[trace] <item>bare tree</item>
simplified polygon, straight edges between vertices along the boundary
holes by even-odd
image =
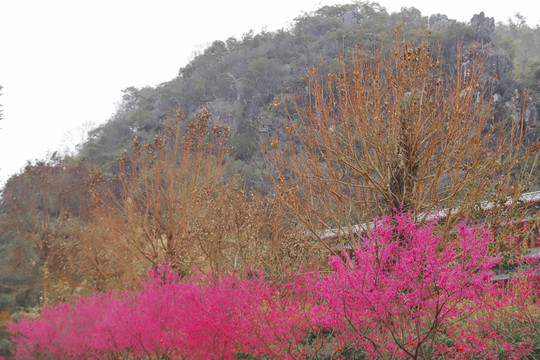
[[[316,266],[310,258],[311,254],[300,234],[287,221],[288,217],[279,204],[255,194],[247,194],[239,176],[226,177],[229,128],[211,123],[212,118],[208,109],[203,109],[185,129],[183,112],[176,115],[177,123],[155,138],[153,143],[134,143],[135,154],[120,158],[119,184],[116,189],[110,185],[108,193],[94,192],[95,220],[79,234],[86,247],[85,251],[97,277],[111,284],[99,287],[115,287],[134,283],[138,277],[164,259],[182,276],[189,276],[193,269],[231,271],[248,267],[255,270],[264,270],[270,273],[281,273],[283,269],[301,266]]]
[[[358,238],[350,235],[378,216],[400,211],[411,212],[419,223],[439,213],[441,234],[447,235],[460,219],[486,217],[486,209],[490,206],[489,221],[494,227],[510,217],[528,215],[527,208],[516,211],[518,201],[509,202],[503,207],[491,206],[518,199],[535,180],[533,176],[538,160],[538,146],[525,148],[523,118],[494,118],[491,81],[483,71],[484,65],[482,51],[473,49],[464,52],[457,43],[459,52],[455,71],[450,75],[441,60],[434,57],[425,35],[418,44],[405,41],[403,32],[399,27],[389,39],[390,46],[370,54],[359,45],[349,58],[344,56],[338,58],[339,70],[324,77],[313,68],[306,77],[307,84],[305,101],[296,101],[294,110],[284,107],[289,120],[284,133],[271,141],[265,148],[272,179],[282,199],[294,212],[298,220],[329,250],[333,250],[335,244],[329,244],[329,233],[343,245],[355,246]],[[522,93],[518,99],[524,107],[528,94]]]

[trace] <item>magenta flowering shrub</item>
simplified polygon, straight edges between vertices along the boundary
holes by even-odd
[[[314,286],[320,299],[320,315],[315,320],[338,331],[340,339],[353,346],[364,349],[369,358],[378,359],[410,358],[415,359],[464,359],[472,355],[496,359],[500,347],[507,349],[507,356],[516,351],[521,356],[528,351],[526,347],[517,349],[499,336],[497,347],[488,347],[497,336],[488,330],[491,322],[504,308],[504,304],[494,298],[505,299],[507,291],[490,281],[494,260],[488,257],[488,248],[492,241],[491,235],[483,229],[468,228],[462,223],[457,230],[456,241],[452,244],[441,244],[440,238],[434,234],[433,225],[417,227],[406,214],[381,219],[377,223],[377,227],[355,252],[354,258],[343,261],[337,257],[330,259],[333,271],[329,276],[320,276]]]
[[[15,348],[15,358],[20,359],[33,359],[39,356],[45,358],[84,359],[93,358],[106,359],[129,358],[209,359],[217,357],[226,359],[233,358],[235,353],[252,343],[248,329],[253,305],[261,303],[255,298],[262,295],[255,289],[266,289],[259,278],[244,280],[228,275],[216,276],[200,274],[187,281],[180,281],[167,265],[162,264],[142,281],[141,290],[119,294],[98,294],[86,299],[81,299],[72,304],[62,304],[45,308],[40,319],[24,319],[9,326]]]
[[[478,333],[490,335],[488,341],[484,340],[479,346],[490,349],[493,354],[498,348],[499,358],[505,358],[506,353],[510,359],[523,359],[528,354],[527,359],[540,359],[540,323],[537,319],[540,315],[540,310],[538,303],[540,292],[540,262],[538,258],[522,257],[521,262],[521,268],[516,274],[510,274],[510,278],[502,287],[498,287],[492,296],[486,299],[485,307],[489,309],[496,309],[496,311],[486,311],[480,312],[472,320],[482,325],[467,333],[466,339],[473,339],[478,337]]]
[[[117,296],[110,293],[96,294],[88,298],[83,298],[72,304],[60,304],[48,307],[44,309],[39,319],[25,318],[8,326],[8,330],[15,335],[11,338],[15,348],[15,358],[19,359],[52,358],[56,359],[67,358],[83,359],[92,357],[105,358],[123,350],[122,341],[117,331],[116,323],[118,314],[123,312],[123,300],[121,296]]]
[[[121,293],[98,293],[70,304],[59,304],[45,308],[39,318],[24,318],[9,325],[16,359],[233,359],[240,355],[268,359],[335,359],[353,351],[372,359],[464,359],[472,357],[487,359],[521,359],[529,353],[538,331],[535,327],[539,282],[536,266],[513,278],[505,287],[490,281],[494,261],[487,256],[492,239],[487,231],[459,226],[454,244],[441,244],[431,225],[417,227],[406,214],[379,219],[376,229],[365,239],[352,258],[331,258],[332,271],[306,274],[290,274],[287,278],[269,281],[261,273],[242,277],[226,274],[198,274],[189,279],[181,279],[165,264],[161,264],[144,278],[139,289]]]
[[[333,338],[323,331],[320,325],[314,321],[314,309],[318,301],[312,287],[313,281],[313,274],[292,274],[281,282],[270,285],[266,284],[267,290],[263,296],[259,297],[262,301],[261,306],[256,306],[250,316],[253,325],[251,332],[253,337],[252,348],[258,350],[258,354],[263,354],[273,359],[309,359],[333,353],[332,344]]]
[[[306,296],[298,296],[298,288],[292,283],[270,285],[261,275],[254,275],[247,279],[231,275],[198,274],[188,280],[180,280],[167,264],[162,264],[143,279],[139,290],[120,294],[96,294],[91,297],[80,299],[72,304],[61,304],[45,308],[39,319],[25,318],[9,325],[17,359],[91,359],[132,359],[233,359],[239,353],[256,355],[265,354],[285,357],[303,350],[297,346],[302,342],[310,322],[309,317],[310,308],[306,306]]]
[[[128,297],[124,316],[121,320],[123,332],[123,338],[130,342],[130,349],[135,355],[140,356],[156,354],[170,358],[195,358],[199,359],[210,358],[209,354],[228,358],[248,342],[247,320],[251,312],[252,296],[257,296],[251,290],[260,287],[257,280],[241,280],[234,276],[224,275],[217,277],[207,274],[200,274],[188,281],[179,281],[176,274],[170,271],[168,267],[163,265],[144,280],[142,289]]]

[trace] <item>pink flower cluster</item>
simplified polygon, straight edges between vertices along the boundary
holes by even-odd
[[[501,348],[507,357],[519,359],[530,350],[524,343],[519,347],[512,343],[512,339],[502,335],[497,324],[500,317],[528,313],[530,302],[538,292],[538,286],[534,284],[535,273],[529,270],[514,278],[509,284],[493,283],[491,270],[496,263],[496,259],[488,257],[489,247],[493,242],[490,233],[481,228],[468,228],[463,223],[458,226],[455,241],[451,244],[442,244],[440,238],[434,235],[433,225],[417,227],[406,214],[380,219],[377,227],[355,252],[353,258],[348,258],[344,261],[336,257],[331,260],[333,273],[319,277],[311,286],[320,302],[319,315],[313,317],[315,322],[334,329],[339,333],[338,338],[343,342],[362,349],[374,359],[465,359],[473,355],[486,359],[497,359]],[[523,296],[517,300],[518,288]]]
[[[142,280],[140,289],[122,293],[98,293],[71,303],[46,307],[39,318],[24,318],[9,325],[16,359],[154,359],[234,359],[240,354],[256,357],[288,359],[321,357],[337,358],[348,352],[356,351],[371,359],[391,358],[400,359],[466,359],[472,355],[491,360],[502,354],[506,358],[520,359],[530,351],[535,308],[530,301],[538,296],[538,273],[529,270],[505,286],[490,281],[493,262],[487,255],[492,240],[489,232],[460,225],[453,244],[443,244],[430,225],[417,227],[406,214],[379,219],[375,230],[365,239],[353,258],[331,258],[332,271],[290,275],[284,279],[269,281],[261,274],[246,276],[218,274],[199,274],[187,280],[181,279],[164,263]]]

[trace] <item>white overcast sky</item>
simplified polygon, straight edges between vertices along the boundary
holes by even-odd
[[[214,40],[224,40],[231,36],[239,37],[251,29],[257,32],[264,28],[271,31],[286,27],[295,17],[324,5],[342,4],[352,2],[339,0],[150,0],[146,1],[132,0],[0,0],[0,83],[3,87],[0,103],[3,107],[3,119],[0,123],[0,186],[11,175],[19,171],[28,160],[42,159],[50,152],[76,144],[90,123],[99,124],[109,119],[121,97],[121,90],[130,86],[154,86],[174,78],[195,52]],[[423,15],[442,13],[462,21],[468,21],[476,13],[483,11],[497,21],[505,21],[518,12],[525,16],[530,27],[538,25],[540,20],[540,1],[530,0],[381,0],[377,2],[391,11],[412,6],[420,9]]]

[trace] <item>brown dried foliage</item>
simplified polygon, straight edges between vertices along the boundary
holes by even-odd
[[[135,154],[121,157],[117,190],[106,192],[94,191],[95,221],[79,233],[85,247],[82,252],[93,269],[87,270],[90,281],[98,289],[129,286],[135,283],[137,278],[160,261],[165,260],[182,276],[189,276],[193,270],[234,271],[247,268],[278,274],[286,269],[317,265],[321,262],[313,259],[305,241],[288,221],[286,212],[270,199],[246,193],[241,184],[241,178],[236,176],[226,179],[225,174],[227,163],[229,128],[211,124],[211,115],[207,109],[202,109],[192,123],[183,131],[184,116],[180,111],[176,115],[176,124],[170,126],[151,143],[134,142]],[[102,177],[93,182],[98,183],[105,181]]]
[[[399,28],[391,38],[390,48],[368,56],[362,47],[357,47],[350,60],[340,57],[338,71],[322,79],[314,68],[306,78],[308,95],[304,103],[295,103],[295,111],[285,108],[289,121],[284,134],[275,138],[265,148],[269,167],[275,174],[273,181],[283,202],[287,204],[300,222],[331,252],[336,248],[322,235],[326,229],[334,229],[338,241],[343,245],[357,246],[358,237],[349,236],[358,224],[367,224],[378,216],[398,211],[409,211],[421,223],[430,213],[442,210],[448,215],[440,221],[440,231],[447,236],[456,223],[468,214],[470,219],[487,218],[481,207],[482,202],[504,203],[508,198],[517,199],[533,181],[539,153],[532,147],[525,149],[523,119],[494,119],[490,83],[483,71],[482,51],[470,51],[466,56],[459,52],[457,70],[450,77],[445,73],[440,59],[434,58],[425,36],[419,44],[405,42]],[[513,205],[490,210],[489,223],[496,226],[505,220],[528,216],[528,210],[514,201]],[[520,99],[528,98],[525,92]]]
[[[76,286],[79,281],[71,270],[71,249],[76,246],[78,239],[72,236],[74,229],[78,229],[80,222],[90,219],[89,194],[84,191],[90,169],[84,164],[53,154],[49,159],[26,165],[25,171],[10,178],[3,189],[2,198],[5,212],[0,224],[3,228],[4,234],[10,237],[14,245],[9,254],[4,271],[25,273],[29,275],[39,273],[37,280],[43,288],[43,303],[56,301],[53,288],[57,288],[60,283],[68,287]],[[19,289],[13,289],[19,291],[27,291],[25,284]]]

